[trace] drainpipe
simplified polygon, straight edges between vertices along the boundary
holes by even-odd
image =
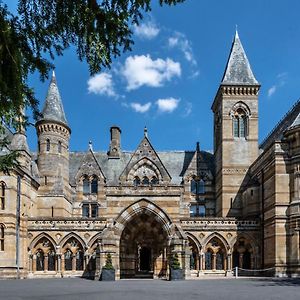
[[[16,260],[17,274],[17,278],[20,278],[19,252],[20,240],[20,203],[21,185],[21,178],[18,174],[17,179],[17,196],[16,215]]]

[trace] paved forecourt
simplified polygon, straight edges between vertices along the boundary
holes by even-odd
[[[230,300],[255,299],[273,300],[280,299],[298,300],[300,295],[300,279],[226,279],[215,279],[191,280],[172,282],[160,280],[124,280],[113,282],[98,282],[76,278],[71,279],[40,279],[18,280],[0,280],[0,300],[7,300],[34,299],[42,300],[61,299],[65,300],[90,299],[112,300],[123,299],[121,300],[151,299],[176,300],[203,299],[207,300],[214,299]]]

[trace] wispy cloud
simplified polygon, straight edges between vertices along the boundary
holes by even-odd
[[[185,106],[184,111],[182,116],[185,117],[189,116],[191,114],[192,110],[192,104],[191,102],[187,102]]]
[[[136,102],[132,102],[131,104],[130,102],[130,107],[136,112],[141,113],[145,113],[150,109],[152,104],[150,103],[152,102],[149,102],[145,104],[141,104]]]
[[[144,85],[152,87],[159,87],[163,85],[166,81],[170,81],[174,77],[181,77],[181,67],[179,62],[176,62],[169,58],[165,59],[166,60],[159,58],[154,60],[148,55],[136,55],[134,56],[129,56],[126,60],[123,68],[122,73],[125,78],[127,82],[127,90],[133,90],[138,88]]]
[[[157,107],[158,105],[158,111],[162,113],[170,113],[174,111],[178,106],[180,101],[180,99],[176,99],[172,97],[168,98],[162,99],[158,99],[156,102]]]
[[[286,80],[288,73],[286,72],[281,72],[283,73],[279,73],[276,77],[277,81],[274,85],[269,88],[267,92],[268,98],[270,98],[276,93],[279,88],[284,86],[286,84]]]
[[[180,32],[174,32],[174,33],[168,40],[168,46],[171,48],[178,48],[184,55],[185,59],[195,67],[197,66],[197,62],[194,56],[193,51],[191,44],[191,42],[187,39],[186,35]]]
[[[98,95],[105,95],[111,97],[118,97],[118,96],[114,89],[114,83],[113,85],[112,75],[104,72],[96,75],[88,79],[87,83],[88,85],[88,92],[91,93]]]
[[[138,26],[135,25],[134,28],[134,33],[139,37],[142,39],[146,39],[150,40],[154,38],[159,34],[160,30],[157,25],[153,21],[149,21],[144,23],[143,23]]]

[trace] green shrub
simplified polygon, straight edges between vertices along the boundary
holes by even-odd
[[[180,263],[178,258],[178,254],[176,252],[172,257],[171,261],[171,265],[170,265],[172,269],[180,269]]]
[[[106,256],[106,262],[104,266],[103,265],[103,269],[111,270],[115,270],[114,269],[112,262],[112,258],[110,253],[109,252]]]

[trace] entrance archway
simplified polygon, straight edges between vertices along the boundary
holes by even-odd
[[[121,278],[158,278],[166,276],[167,268],[168,246],[168,235],[160,219],[152,212],[150,210],[144,209],[134,216],[126,223],[120,238],[120,274]]]

